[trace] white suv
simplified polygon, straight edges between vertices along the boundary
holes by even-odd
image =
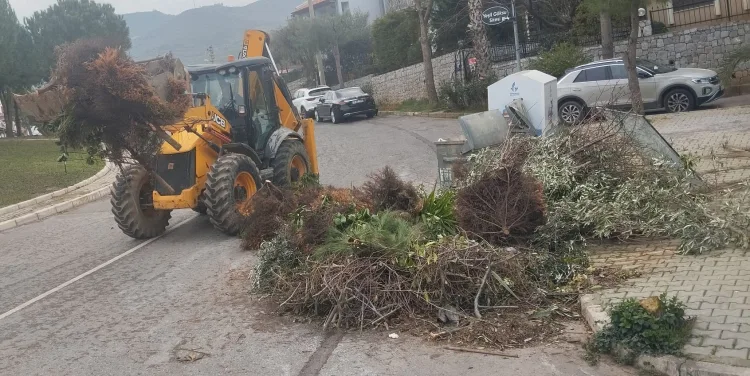
[[[331,91],[331,88],[327,86],[320,86],[312,89],[307,88],[296,90],[293,100],[293,104],[298,110],[300,115],[304,117],[312,117],[319,100],[326,92]]]
[[[629,108],[631,103],[626,71],[622,59],[610,59],[582,65],[569,70],[557,83],[559,119],[566,124],[577,123],[589,108],[600,107]],[[645,60],[637,60],[637,68],[641,92],[645,111],[664,109],[670,112],[680,112],[692,110],[698,106],[714,101],[723,95],[724,91],[716,72],[704,69],[664,67]]]

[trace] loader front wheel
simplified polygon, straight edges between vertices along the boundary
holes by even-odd
[[[310,163],[308,154],[302,142],[296,139],[289,139],[282,142],[271,165],[273,169],[273,184],[280,187],[290,187],[301,179],[306,174],[310,171]]]
[[[126,235],[138,239],[144,239],[156,237],[164,233],[171,217],[171,210],[158,210],[153,208],[153,184],[147,171],[141,166],[130,166],[123,169],[117,176],[111,190],[111,198],[112,212],[119,227]]]
[[[239,233],[245,218],[251,210],[249,202],[251,198],[261,186],[262,182],[258,168],[252,160],[247,156],[239,154],[227,154],[218,158],[213,165],[207,176],[205,194],[205,203],[210,221],[217,229],[229,235],[235,235]]]

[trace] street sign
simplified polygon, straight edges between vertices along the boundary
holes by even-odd
[[[489,26],[498,25],[506,21],[511,20],[511,12],[506,7],[500,6],[495,6],[487,9],[482,12],[483,23]]]

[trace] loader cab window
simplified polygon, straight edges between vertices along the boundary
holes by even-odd
[[[250,115],[254,129],[255,137],[251,138],[251,142],[254,143],[257,150],[262,150],[267,140],[277,127],[278,121],[278,115],[274,116],[272,97],[273,95],[273,87],[269,75],[264,75],[262,69],[248,71],[248,95],[250,100],[252,112]]]
[[[208,95],[212,103],[232,125],[237,116],[238,106],[245,103],[242,94],[242,80],[238,70],[234,72],[225,71],[224,74],[214,73],[209,73],[191,76],[192,81],[191,85],[193,93],[204,93]]]

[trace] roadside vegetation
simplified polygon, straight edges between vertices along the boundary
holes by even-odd
[[[0,166],[0,207],[6,206],[73,185],[97,173],[105,165],[101,160],[97,160],[92,164],[88,164],[85,155],[71,152],[66,166],[57,160],[61,155],[60,147],[52,140],[26,140],[0,139],[0,158],[3,162]]]
[[[324,327],[369,328],[397,328],[433,339],[477,346],[518,347],[543,341],[559,332],[561,321],[576,319],[577,294],[592,286],[615,284],[623,277],[615,271],[594,269],[589,265],[585,247],[591,241],[626,241],[632,238],[672,237],[682,239],[681,251],[699,253],[727,246],[747,247],[749,215],[736,207],[747,207],[747,201],[718,204],[692,184],[692,170],[656,161],[614,123],[566,128],[545,139],[514,137],[498,148],[482,150],[454,168],[455,188],[443,190],[424,190],[403,181],[388,167],[379,172],[360,188],[342,189],[318,186],[312,179],[288,192],[267,184],[254,198],[244,237],[245,249],[260,250],[253,281],[254,291],[274,302],[279,312],[318,318]]]

